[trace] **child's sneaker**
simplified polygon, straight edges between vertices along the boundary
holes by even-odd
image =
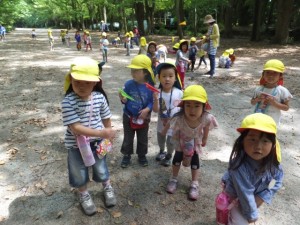
[[[83,209],[85,214],[90,216],[95,214],[96,212],[96,208],[94,203],[90,195],[88,193],[87,195],[81,196],[80,199],[80,203]]]
[[[144,167],[148,166],[148,161],[146,157],[147,156],[139,156],[138,159],[140,165]]]
[[[161,161],[166,157],[166,153],[164,150],[163,152],[159,152],[156,157],[156,161]]]
[[[128,167],[130,163],[131,157],[130,155],[124,155],[121,163],[121,167],[123,168],[127,168]]]
[[[161,163],[162,165],[167,167],[171,165],[172,163],[172,155],[171,154],[167,154],[165,158],[163,159]]]
[[[199,196],[199,186],[194,184],[193,183],[190,187],[189,193],[188,195],[189,199],[193,200],[197,200]]]
[[[105,187],[104,190],[105,203],[106,207],[110,207],[115,206],[117,202],[114,192],[114,190],[111,185],[109,185]]]
[[[178,181],[175,179],[170,179],[167,185],[166,191],[171,194],[175,193],[176,189],[177,189],[177,185]]]

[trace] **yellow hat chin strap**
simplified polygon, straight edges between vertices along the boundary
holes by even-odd
[[[278,140],[276,138],[276,153],[277,159],[280,164],[281,161],[281,150],[280,145]]]
[[[68,89],[69,89],[71,81],[70,73],[69,73],[65,75],[64,90],[66,93]]]

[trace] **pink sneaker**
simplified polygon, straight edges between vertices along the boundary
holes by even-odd
[[[177,188],[177,182],[178,184],[177,180],[173,179],[170,179],[167,185],[166,191],[171,194],[175,193],[175,192]]]
[[[189,193],[188,195],[189,199],[193,200],[197,200],[199,196],[199,186],[194,184],[193,183],[190,187]]]

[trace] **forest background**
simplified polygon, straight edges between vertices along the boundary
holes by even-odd
[[[300,1],[292,0],[122,0],[89,0],[91,1],[79,0],[0,0],[0,23],[9,31],[17,27],[55,28],[74,29],[98,29],[102,20],[110,26],[111,30],[117,30],[123,32],[130,31],[135,24],[143,35],[153,34],[166,35],[178,35],[181,40],[184,35],[191,36],[198,36],[206,32],[206,28],[203,24],[203,19],[205,15],[212,14],[217,21],[220,27],[222,37],[231,38],[241,33],[248,36],[253,41],[260,41],[267,38],[272,40],[272,42],[281,44],[292,43],[300,39]],[[186,26],[179,26],[179,22],[186,21]]]

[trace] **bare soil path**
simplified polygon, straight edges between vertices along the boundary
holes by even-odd
[[[222,40],[218,55],[225,49],[231,47],[235,48],[237,57],[236,65],[230,69],[217,69],[217,75],[213,80],[204,75],[205,70],[201,69],[193,74],[187,74],[186,84],[201,84],[207,90],[213,113],[218,120],[220,127],[210,133],[209,140],[202,157],[200,185],[201,197],[196,203],[187,200],[187,191],[191,176],[189,169],[181,168],[179,190],[172,196],[164,191],[172,169],[158,165],[154,158],[158,150],[156,142],[156,116],[153,112],[149,136],[149,166],[145,168],[140,167],[134,156],[132,165],[127,169],[120,169],[121,155],[119,151],[123,136],[121,116],[122,107],[118,100],[117,91],[130,76],[130,71],[125,68],[139,49],[132,50],[132,56],[126,58],[123,46],[109,49],[109,62],[105,65],[102,75],[104,86],[109,98],[113,125],[118,131],[114,149],[108,160],[112,181],[119,201],[116,207],[108,209],[104,207],[102,187],[91,181],[90,188],[99,212],[92,217],[85,216],[82,212],[75,195],[68,183],[66,152],[63,145],[63,134],[65,129],[62,125],[60,103],[63,97],[63,82],[72,58],[85,55],[100,61],[101,57],[98,46],[99,33],[92,33],[94,50],[88,52],[76,50],[73,39],[69,49],[58,40],[59,31],[54,29],[55,42],[54,51],[49,51],[46,29],[37,29],[37,40],[31,40],[31,29],[19,29],[7,35],[7,40],[0,43],[0,100],[0,225],[70,224],[75,225],[90,224],[170,225],[168,224],[209,225],[215,224],[214,198],[220,190],[219,181],[226,168],[233,141],[238,135],[234,128],[239,126],[243,117],[251,112],[250,98],[259,78],[265,61],[272,58],[281,59],[287,67],[284,77],[285,85],[294,96],[289,112],[283,112],[282,124],[279,129],[279,139],[282,145],[283,165],[285,173],[284,186],[275,197],[272,205],[262,207],[260,211],[261,220],[255,224],[264,225],[297,225],[300,220],[300,155],[299,151],[300,141],[300,115],[299,111],[300,103],[300,45],[284,46],[270,45],[266,43],[251,43],[246,39]],[[159,43],[164,43],[170,46],[171,37],[150,36],[147,40],[155,40]],[[71,32],[71,38],[75,33]]]

